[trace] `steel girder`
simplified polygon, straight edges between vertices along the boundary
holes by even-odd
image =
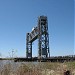
[[[36,40],[37,38],[38,40],[38,57],[39,59],[43,58],[47,58],[50,57],[49,46],[49,40],[48,27],[48,21],[46,16],[41,16],[39,17],[38,18],[38,24],[36,28],[35,26],[32,30],[32,32],[28,33],[27,32],[26,43],[26,57],[28,58],[32,58],[32,42]]]

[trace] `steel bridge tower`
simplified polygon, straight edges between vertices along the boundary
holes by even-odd
[[[46,16],[39,16],[38,19],[38,23],[37,27],[34,27],[30,33],[27,33],[26,40],[26,58],[32,58],[32,42],[36,40],[37,38],[38,40],[38,59],[47,58],[51,57],[50,56],[49,45],[49,39],[48,26],[48,21]]]

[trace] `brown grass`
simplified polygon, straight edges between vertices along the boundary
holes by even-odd
[[[75,62],[59,63],[57,61],[56,63],[46,62],[32,63],[33,62],[29,63],[25,63],[15,64],[11,65],[13,64],[9,62],[9,63],[6,64],[1,67],[0,68],[0,75],[64,75],[64,71],[69,70],[71,73],[71,75],[75,75]]]

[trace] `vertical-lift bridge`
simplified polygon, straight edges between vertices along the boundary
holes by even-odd
[[[32,58],[32,42],[36,40],[37,38],[38,40],[38,59],[46,58],[50,57],[49,44],[49,39],[48,26],[48,20],[46,16],[39,16],[38,18],[38,22],[37,27],[34,27],[30,33],[27,33],[26,38],[26,58]]]
[[[50,57],[49,44],[49,39],[48,26],[48,20],[46,16],[39,16],[38,19],[38,23],[36,27],[34,27],[30,33],[27,33],[26,38],[26,58],[14,58],[14,60],[15,62],[20,61],[38,61],[36,60],[40,61],[44,61],[57,62],[71,61],[75,61],[75,55],[73,56],[74,55],[70,56],[62,56],[54,57]],[[38,56],[36,57],[32,57],[32,42],[36,40],[37,38],[38,40]]]

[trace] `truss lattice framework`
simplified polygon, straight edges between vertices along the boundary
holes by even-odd
[[[46,16],[41,16],[39,17],[38,18],[38,23],[37,27],[34,27],[30,33],[27,33],[26,42],[26,57],[28,58],[32,58],[32,42],[36,40],[37,38],[38,40],[38,57],[39,59],[43,58],[47,58],[50,57],[49,44],[49,40],[48,27],[48,21]]]

